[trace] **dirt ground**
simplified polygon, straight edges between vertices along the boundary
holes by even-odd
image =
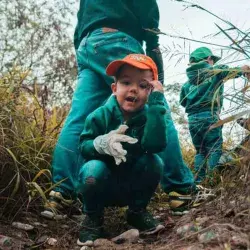
[[[100,240],[99,245],[93,248],[85,248],[88,249],[119,249],[117,250],[128,249],[142,250],[151,249],[159,250],[172,249],[182,250],[215,249],[222,249],[226,250],[235,249],[250,249],[250,189],[249,185],[235,186],[231,182],[231,187],[226,190],[221,190],[217,192],[217,198],[191,210],[187,215],[181,216],[174,216],[170,215],[167,203],[152,203],[151,209],[156,217],[164,223],[166,229],[157,235],[149,237],[140,237],[135,244],[116,244],[108,240]],[[53,221],[45,219],[39,216],[39,212],[32,212],[26,211],[18,214],[14,217],[2,217],[0,223],[0,235],[8,236],[12,240],[10,246],[4,246],[0,244],[0,249],[45,249],[49,250],[64,249],[80,249],[76,243],[81,220],[81,216],[71,218],[61,221]],[[129,229],[124,219],[124,213],[125,209],[117,208],[109,208],[105,214],[105,229],[110,233],[107,238],[110,239]],[[35,228],[30,231],[26,231],[12,226],[13,221],[16,221],[28,224]],[[55,245],[51,244],[51,238],[55,239]]]

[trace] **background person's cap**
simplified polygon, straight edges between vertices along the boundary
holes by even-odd
[[[205,47],[200,47],[193,51],[190,55],[189,62],[198,62],[207,58],[210,56],[214,61],[214,63],[215,63],[221,59],[222,58],[214,55],[213,54],[212,52],[209,48]]]
[[[129,54],[121,60],[117,60],[113,61],[107,66],[106,71],[107,75],[112,76],[116,76],[117,72],[121,66],[125,65],[123,64],[128,64],[137,68],[145,70],[152,70],[154,80],[158,80],[158,72],[157,67],[153,60],[149,57],[145,55],[141,54]]]

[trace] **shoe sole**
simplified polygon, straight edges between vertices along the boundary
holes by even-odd
[[[62,220],[67,218],[67,215],[61,215],[52,213],[54,212],[48,211],[44,210],[46,211],[41,212],[41,216],[48,219],[55,220]]]
[[[78,238],[77,243],[78,244],[76,245],[81,246],[93,247],[94,243],[93,241],[89,240],[85,241],[87,242],[81,242]]]
[[[184,211],[170,211],[170,212],[172,215],[181,216],[189,213],[190,212],[186,210]]]
[[[153,230],[148,231],[144,232],[141,232],[141,234],[146,235],[152,235],[157,233],[163,230],[164,229],[166,228],[162,225],[157,225],[159,226],[155,226],[157,227]]]

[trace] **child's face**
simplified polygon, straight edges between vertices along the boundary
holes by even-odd
[[[153,74],[151,70],[141,70],[132,66],[128,65],[124,65],[115,84],[114,82],[111,86],[113,93],[116,97],[122,111],[125,116],[135,112],[143,108],[143,107],[147,101],[149,95],[151,91],[150,87],[149,82],[153,80]]]
[[[207,61],[212,67],[214,64],[214,59],[213,61],[212,57],[208,57]]]

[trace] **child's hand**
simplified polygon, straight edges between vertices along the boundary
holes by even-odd
[[[152,80],[154,81],[150,81],[149,83],[152,89],[152,92],[156,92],[157,91],[162,93],[164,92],[162,83],[161,82],[157,80]]]
[[[113,156],[117,165],[119,165],[122,161],[126,163],[126,157],[127,151],[123,149],[121,142],[126,142],[130,144],[134,144],[138,142],[138,139],[125,135],[126,130],[128,129],[128,125],[121,125],[115,130],[113,130],[106,134],[102,135],[99,136],[94,139],[93,143],[96,150],[99,154],[105,154]]]
[[[250,70],[250,66],[246,65],[243,65],[241,68],[242,71],[244,72],[248,72]]]

